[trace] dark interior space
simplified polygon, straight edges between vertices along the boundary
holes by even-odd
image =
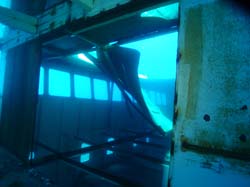
[[[31,16],[41,15],[41,23],[40,38],[31,38],[35,35],[27,32],[28,26],[22,34],[29,41],[18,44],[19,40],[6,54],[6,59],[2,90],[1,129],[1,141],[3,145],[3,158],[8,157],[8,153],[4,153],[5,149],[13,153],[13,160],[18,166],[9,172],[3,172],[3,180],[0,185],[41,186],[166,186],[169,170],[175,83],[178,28],[178,2],[140,3],[122,4],[113,9],[114,2],[109,3],[95,2],[99,12],[91,12],[88,7],[75,7],[85,3],[80,2],[55,1],[51,0],[32,2],[6,1],[6,6]],[[3,28],[3,40],[7,41],[14,37],[17,28],[11,26]],[[71,18],[63,18],[66,7],[71,7],[74,12],[70,12]],[[20,175],[22,179],[15,179],[12,175]],[[107,7],[107,11],[102,11],[101,7]],[[14,35],[6,35],[7,30]],[[70,22],[63,25],[63,20]]]

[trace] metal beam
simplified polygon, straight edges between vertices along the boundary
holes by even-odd
[[[201,154],[208,155],[212,155],[221,156],[227,158],[235,159],[239,160],[248,161],[249,163],[250,159],[250,153],[239,152],[235,152],[232,150],[218,149],[211,147],[207,147],[199,145],[192,144],[186,141],[182,141],[182,143],[181,145],[183,150],[187,150],[195,152]]]
[[[117,149],[112,147],[110,147],[109,150],[119,153],[127,155],[132,156],[143,159],[156,164],[167,165],[169,165],[169,161],[157,158],[140,153],[128,151],[126,150]],[[146,145],[152,146],[156,145],[158,149],[159,148],[163,148],[167,149],[168,148],[158,144],[152,144],[144,142],[142,143],[144,144],[148,144]],[[89,141],[89,140],[78,137],[75,137],[76,139],[93,145],[94,143]],[[137,144],[140,144],[141,142],[138,143],[135,139],[135,141],[132,142],[137,142]]]
[[[112,151],[126,155],[132,156],[143,159],[156,164],[165,165],[169,165],[169,161],[146,155],[142,153],[127,151],[128,150],[123,150],[111,147],[107,148]],[[154,144],[141,141],[135,140],[134,139],[133,143],[142,144],[147,146],[151,146],[155,148],[166,149],[170,150],[170,146],[169,148],[165,146],[158,144]],[[77,140],[85,142],[94,145],[92,144],[96,144],[95,143],[87,139],[85,139],[78,137],[75,136],[75,137]],[[113,135],[110,136],[114,137]]]
[[[152,147],[154,148],[165,149],[171,146],[170,145],[170,143],[168,147],[165,145],[155,143],[149,142],[147,142],[143,140],[135,140],[132,142],[139,144]],[[136,132],[128,130],[124,129],[126,130],[120,130],[122,131],[129,132],[127,133],[134,134],[138,134],[138,132]],[[112,133],[106,132],[103,133],[112,137],[116,138],[117,137],[112,134]],[[162,137],[160,136],[156,136],[157,138],[161,138]],[[80,139],[82,138],[76,137],[74,138]],[[150,137],[153,137],[151,134]],[[164,137],[167,139],[165,136],[161,136]],[[119,138],[118,136],[117,138]],[[170,138],[169,136],[168,138]]]
[[[32,35],[25,33],[19,33],[15,32],[11,34],[11,38],[7,38],[7,40],[1,46],[2,50],[7,50],[21,44],[34,39],[38,37],[42,38],[44,42],[56,39],[64,36],[70,34],[68,33],[76,34],[100,27],[101,26],[124,19],[137,14],[143,11],[153,7],[171,3],[178,1],[176,0],[158,0],[157,2],[144,0],[139,1],[125,0],[113,0],[108,2],[101,0],[96,0],[94,8],[87,12],[87,11],[77,5],[77,3],[69,2],[65,2],[49,9],[42,14],[38,16],[38,24],[37,33]]]
[[[143,145],[148,146],[155,148],[164,149],[168,148],[166,146],[154,143],[149,143],[144,141],[136,140],[133,142],[135,143]]]
[[[94,0],[70,0],[73,2],[77,3],[84,8],[88,10],[91,10],[94,6]]]
[[[32,162],[33,166],[39,166],[49,162],[54,161],[58,159],[60,159],[61,156],[66,157],[71,157],[75,155],[86,153],[100,149],[112,147],[112,146],[117,145],[128,142],[133,141],[138,138],[142,138],[152,134],[153,132],[154,131],[149,131],[151,132],[148,132],[136,135],[118,139],[110,142],[106,142],[102,144],[95,145],[88,147],[75,150],[71,151],[63,152],[59,154],[61,155],[52,154],[44,157],[40,159],[35,160]],[[46,149],[47,147],[47,146],[40,142],[36,142],[37,145]]]
[[[112,148],[109,150],[111,150],[118,153],[123,154],[130,156],[136,157],[140,159],[142,159],[146,161],[150,162],[154,164],[165,165],[169,165],[170,163],[169,161],[161,159],[146,155],[141,153],[137,153],[129,152],[122,150],[117,150]]]
[[[0,6],[0,22],[6,25],[14,28],[20,30],[33,34],[35,34],[37,31],[37,26],[38,22],[37,18],[28,15],[11,9]]]
[[[133,182],[127,180],[120,177],[115,176],[98,169],[90,167],[79,162],[69,158],[58,152],[52,148],[43,144],[40,144],[40,146],[51,152],[59,157],[59,159],[72,166],[83,170],[86,173],[94,175],[111,183],[114,184],[128,187],[133,186],[137,186],[139,187],[143,185],[133,183]]]

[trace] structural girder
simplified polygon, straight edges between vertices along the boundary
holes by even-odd
[[[139,1],[123,0],[116,0],[108,1],[100,0],[96,0],[91,9],[85,8],[85,9],[77,3],[69,1],[59,4],[47,10],[43,13],[37,17],[38,22],[37,25],[37,32],[34,34],[27,33],[19,30],[11,31],[9,35],[1,44],[1,50],[7,50],[16,46],[39,37],[44,41],[42,42],[51,41],[68,35],[72,36],[81,34],[83,32],[100,27],[107,24],[128,18],[141,12],[148,9],[165,4],[176,2],[176,0],[167,0],[149,1],[143,0]]]

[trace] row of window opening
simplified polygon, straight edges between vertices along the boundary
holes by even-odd
[[[111,91],[112,101],[123,101],[124,99],[120,90],[115,83],[109,83],[108,81],[99,79],[93,79],[89,77],[81,75],[75,74],[73,76],[73,81],[74,97],[82,99],[90,99],[94,98],[96,100],[109,100],[108,88]],[[60,71],[55,69],[48,69],[48,95],[52,96],[65,97],[72,97],[71,76],[69,72]],[[148,96],[149,94],[150,99],[158,105],[166,105],[166,94],[153,91],[148,91]],[[42,66],[40,69],[39,90],[39,95],[44,95],[44,90],[45,86],[44,82],[45,76],[45,70]],[[133,102],[134,100],[131,95],[127,94]]]
[[[90,77],[74,74],[74,97],[79,98],[86,99],[90,99],[94,98],[96,100],[107,100],[109,99],[108,94],[108,82],[105,80],[97,79],[93,79],[93,83]],[[72,95],[71,88],[72,90],[71,83],[70,73],[57,70],[53,69],[49,69],[48,72],[48,95],[52,96],[67,97],[71,97]],[[44,81],[45,75],[45,71],[43,67],[40,68],[39,91],[39,95],[44,95],[44,90],[45,86]],[[120,91],[118,87],[114,84],[112,92],[112,100],[115,101],[122,101],[122,96]],[[93,90],[93,95],[92,92],[92,88]],[[93,84],[93,88],[92,87]]]

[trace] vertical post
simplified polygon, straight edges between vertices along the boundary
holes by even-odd
[[[0,130],[0,143],[7,149],[18,157],[24,161],[28,161],[28,155],[32,148],[33,139],[36,120],[36,112],[38,97],[39,72],[40,68],[41,54],[41,46],[39,40],[35,40],[12,49],[8,51],[7,58],[4,89],[3,96],[2,114]]]
[[[2,111],[0,131],[0,144],[14,154],[23,161],[28,162],[28,157],[31,150],[35,133],[36,115],[38,96],[39,75],[41,60],[41,44],[39,38],[14,48],[7,51],[6,65],[4,89],[3,96]],[[32,16],[35,16],[39,14],[44,10],[47,0],[35,0],[37,1],[29,0],[12,0],[11,5],[13,10],[19,11]]]

